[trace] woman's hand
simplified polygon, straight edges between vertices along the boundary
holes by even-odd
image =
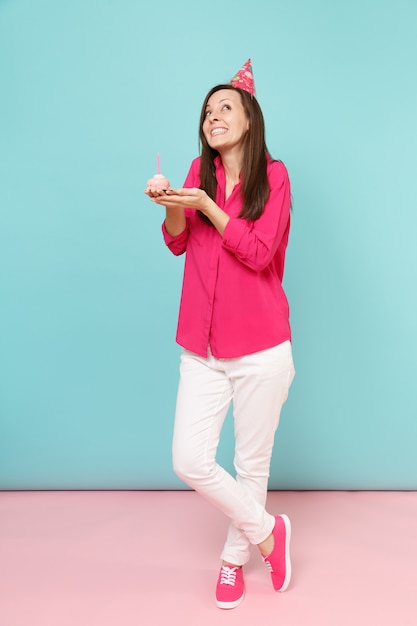
[[[165,189],[147,187],[144,191],[145,194],[149,196],[150,199],[157,198],[160,196],[164,196],[165,195],[167,190]]]
[[[187,188],[173,189],[169,188],[164,192],[158,192],[150,190],[148,194],[152,201],[167,208],[190,208],[197,209],[203,212],[207,210],[212,201],[209,197],[206,192],[198,188]]]
[[[168,189],[165,195],[152,199],[157,203],[162,205],[168,209],[188,208],[192,208],[200,211],[207,216],[220,234],[223,235],[224,230],[230,218],[207,194],[204,190],[197,188],[183,188],[179,189]]]
[[[204,190],[197,188],[186,188],[172,189],[170,188],[165,191],[158,192],[155,190],[147,193],[153,202],[162,206],[166,207],[167,215],[172,213],[181,208],[183,214],[184,208],[190,208],[199,210],[207,216],[220,234],[223,235],[224,230],[230,218],[207,194]],[[166,221],[167,228],[169,222]],[[178,232],[176,227],[175,232]]]

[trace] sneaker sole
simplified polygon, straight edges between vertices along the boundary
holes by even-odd
[[[291,578],[291,566],[290,551],[291,529],[291,524],[289,518],[284,514],[280,515],[280,516],[284,523],[286,531],[285,552],[286,575],[283,584],[277,591],[284,592],[288,588]]]

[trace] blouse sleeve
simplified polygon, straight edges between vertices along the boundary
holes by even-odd
[[[222,245],[236,256],[243,264],[256,271],[261,271],[271,262],[284,236],[288,231],[291,200],[290,183],[287,170],[282,162],[274,161],[269,165],[268,176],[270,187],[270,193],[263,212],[260,218],[254,221],[249,221],[242,218],[231,218],[225,228],[223,235]]]

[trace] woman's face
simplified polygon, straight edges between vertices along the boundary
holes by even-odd
[[[243,107],[239,93],[233,89],[223,89],[214,93],[209,99],[207,103],[202,129],[205,137],[210,147],[216,150],[220,153],[224,151],[232,149],[240,144],[249,128],[249,121]]]

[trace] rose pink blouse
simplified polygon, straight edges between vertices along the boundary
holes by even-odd
[[[230,217],[222,237],[215,228],[201,221],[195,209],[186,209],[186,229],[176,237],[170,236],[163,223],[162,229],[165,242],[174,255],[186,253],[183,283],[176,340],[182,347],[206,357],[209,345],[213,355],[218,358],[234,358],[269,348],[291,339],[288,302],[282,286],[285,256],[290,226],[290,184],[287,171],[283,163],[268,158],[267,172],[270,188],[270,194],[261,217],[255,221],[249,221],[238,217],[242,204],[240,193],[240,183],[235,186],[229,198],[225,200],[226,179],[220,156],[215,161],[218,186],[216,202]],[[199,175],[200,157],[193,161],[184,184],[185,188],[200,187]]]

